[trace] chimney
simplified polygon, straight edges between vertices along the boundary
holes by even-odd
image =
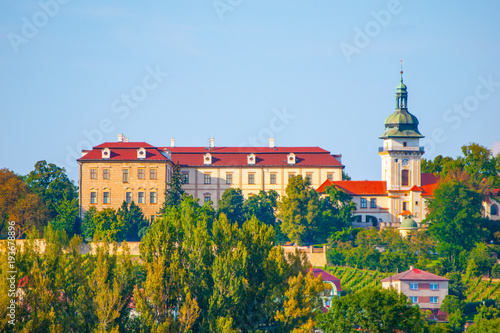
[[[275,148],[275,139],[273,138],[269,138],[269,148]]]
[[[118,142],[127,142],[130,140],[124,136],[125,135],[121,133],[119,134],[118,135]]]
[[[214,138],[210,138],[210,148],[214,148],[215,147]]]
[[[171,138],[170,143],[171,143],[171,147],[174,148],[175,146],[175,138]]]

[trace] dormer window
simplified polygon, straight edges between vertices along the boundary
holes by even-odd
[[[203,159],[204,165],[211,165],[212,163],[212,155],[210,153],[206,153],[204,156],[204,161]]]
[[[141,147],[141,148],[137,150],[137,158],[140,159],[145,159],[146,157],[146,152],[145,148]]]
[[[251,154],[247,155],[247,161],[248,165],[255,165],[256,161],[256,158],[254,154]]]
[[[288,153],[287,159],[287,163],[290,165],[295,165],[296,163],[296,157],[294,153],[290,153],[289,155]]]
[[[110,149],[108,148],[104,148],[102,151],[102,159],[109,159],[110,157]]]

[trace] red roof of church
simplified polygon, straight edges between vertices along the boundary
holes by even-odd
[[[342,291],[341,286],[341,280],[336,277],[321,269],[317,268],[313,268],[312,271],[315,277],[318,277],[320,274],[322,277],[323,281],[328,281],[334,283],[337,289],[337,291]]]
[[[398,281],[449,281],[449,279],[421,270],[414,268],[404,272],[382,279],[381,282]]]
[[[334,185],[351,195],[387,195],[386,181],[332,181],[327,179],[317,190],[318,192],[323,193],[326,187]]]

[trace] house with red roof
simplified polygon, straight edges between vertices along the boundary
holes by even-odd
[[[449,279],[412,267],[412,268],[404,272],[385,278],[381,280],[382,288],[388,289],[392,288],[409,297],[412,303],[419,306],[422,309],[438,310],[441,306],[442,302],[448,293],[448,287]]]
[[[245,199],[262,191],[274,190],[283,197],[289,178],[300,175],[309,179],[312,187],[317,188],[326,180],[338,181],[342,179],[342,171],[344,167],[341,162],[341,155],[332,154],[328,151],[319,147],[276,147],[273,139],[269,139],[269,147],[216,147],[213,138],[207,147],[178,147],[172,138],[170,146],[153,146],[145,142],[130,142],[120,133],[118,142],[106,142],[82,152],[82,157],[78,159],[80,170],[80,198],[81,216],[91,207],[101,210],[105,208],[119,208],[124,201],[129,203],[133,201],[142,209],[146,217],[153,219],[163,204],[166,182],[170,181],[173,171],[173,165],[178,163],[181,168],[182,182],[184,191],[203,202],[211,201],[217,209],[217,204],[225,190],[229,188],[237,188],[241,189]]]

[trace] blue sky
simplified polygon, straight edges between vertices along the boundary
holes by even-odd
[[[266,145],[269,135],[275,137],[277,146],[319,146],[342,156],[347,172],[355,179],[380,179],[380,159],[377,153],[385,118],[394,111],[394,92],[399,81],[400,59],[404,61],[404,80],[409,90],[409,110],[418,117],[427,153],[423,157],[432,158],[439,154],[457,156],[462,145],[474,141],[488,147],[499,146],[500,60],[500,1],[339,1],[335,0],[301,1],[226,0],[118,1],[47,0],[33,1],[3,0],[0,5],[0,165],[21,174],[27,174],[38,160],[45,160],[66,167],[71,178],[77,180],[77,158],[80,150],[107,141],[116,141],[117,133],[123,133],[132,141],[145,141],[154,145],[169,145],[172,137],[178,146],[204,146],[212,136],[217,146]]]

